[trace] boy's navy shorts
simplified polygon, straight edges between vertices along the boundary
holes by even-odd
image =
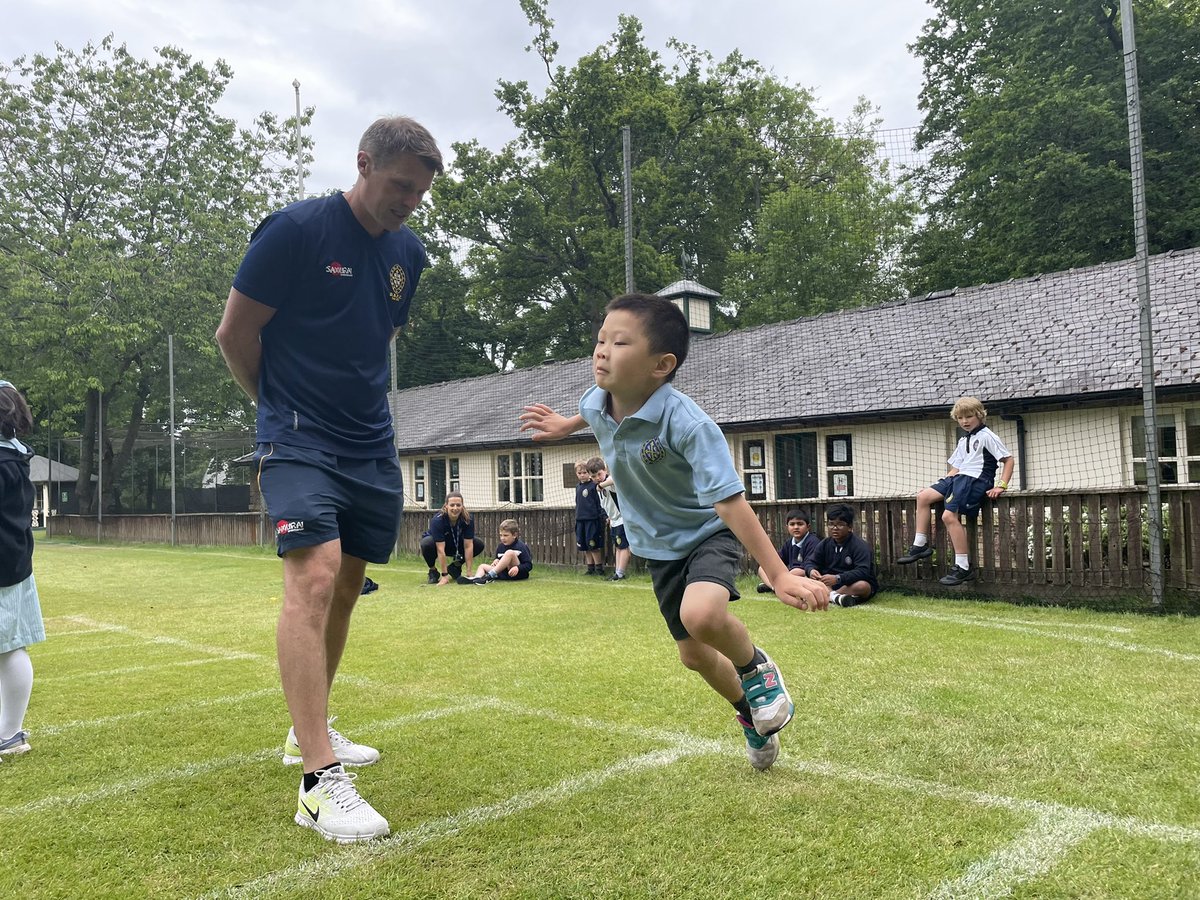
[[[575,524],[577,548],[580,552],[594,551],[603,549],[603,520],[597,519],[576,520]]]
[[[697,582],[715,583],[729,590],[731,602],[741,597],[734,582],[743,556],[743,548],[729,530],[720,530],[694,548],[686,558],[671,560],[646,560],[661,613],[673,638],[678,641],[691,637],[681,621],[681,604],[687,585]]]
[[[350,458],[318,450],[265,442],[255,449],[259,486],[276,533],[278,556],[282,556],[289,551],[341,539],[341,552],[375,564],[387,563],[398,536],[403,507],[403,483],[398,461],[394,456],[371,459]]]
[[[618,549],[625,549],[629,546],[624,527],[623,525],[610,526],[610,535],[613,545]]]
[[[966,515],[973,515],[977,513],[987,492],[992,486],[982,479],[967,475],[945,476],[931,487],[946,497],[944,509]]]

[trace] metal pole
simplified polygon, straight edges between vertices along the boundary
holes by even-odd
[[[624,222],[625,256],[625,270],[626,292],[631,294],[635,289],[633,267],[632,195],[631,162],[631,136],[630,125],[622,126],[623,160]]]
[[[300,82],[295,78],[292,83],[295,93],[296,114],[295,123],[295,149],[297,169],[297,200],[303,200],[305,196],[304,185],[304,173],[301,128]]]
[[[1136,266],[1139,306],[1141,361],[1144,417],[1150,564],[1151,606],[1161,608],[1163,600],[1163,529],[1158,450],[1158,435],[1154,375],[1154,355],[1149,277],[1144,164],[1140,106],[1132,0],[1122,0],[1120,5],[1130,151]],[[1130,564],[1134,565],[1134,548],[1130,548]]]
[[[168,335],[169,401],[171,464],[170,517],[170,541],[172,546],[176,546],[176,470],[175,447],[176,434],[175,421],[175,396],[174,371],[173,335]]]
[[[104,453],[103,400],[103,388],[98,391],[98,403],[97,418],[98,422],[97,483],[98,488],[97,503],[97,543],[101,542],[102,530],[103,504],[103,477],[104,473],[103,459]]]

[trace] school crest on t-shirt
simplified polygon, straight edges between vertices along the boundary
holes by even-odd
[[[646,441],[642,446],[640,454],[642,461],[646,464],[653,464],[663,459],[666,454],[665,446],[659,436]]]
[[[394,302],[400,302],[403,298],[404,291],[406,284],[406,275],[404,269],[398,264],[392,267],[389,274],[390,286],[390,299]]]

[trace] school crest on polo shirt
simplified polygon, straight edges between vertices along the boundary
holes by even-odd
[[[647,465],[659,462],[665,457],[666,453],[665,445],[659,437],[655,437],[648,440],[642,445],[640,453],[642,461]]]
[[[404,269],[398,264],[392,267],[389,273],[390,289],[389,297],[394,302],[401,302],[406,284],[406,275]]]

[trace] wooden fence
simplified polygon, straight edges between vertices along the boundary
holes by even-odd
[[[885,588],[909,589],[931,595],[996,597],[1058,603],[1113,599],[1144,601],[1149,599],[1149,562],[1145,490],[1116,489],[1083,493],[1051,492],[1012,492],[985,504],[977,521],[969,526],[973,564],[980,570],[976,581],[950,589],[937,583],[949,565],[928,560],[902,567],[894,561],[911,546],[916,512],[913,498],[848,498],[856,514],[855,531],[875,548],[879,580]],[[1163,488],[1165,588],[1191,609],[1200,605],[1200,487]],[[502,519],[516,518],[538,566],[578,567],[582,556],[575,550],[573,509],[511,509],[475,511],[476,531],[490,557]],[[191,514],[176,516],[176,543],[186,545],[260,545],[274,542],[274,531],[261,513]],[[170,542],[170,517],[166,515],[106,516],[98,527],[96,517],[58,515],[47,522],[51,536],[122,542]],[[769,533],[779,542],[786,533],[784,515],[796,505],[808,511],[818,531],[823,530],[824,511],[836,501],[756,503],[755,508]],[[415,555],[430,513],[407,513],[401,529],[400,546]],[[940,562],[953,558],[937,507],[932,516],[931,543]]]

